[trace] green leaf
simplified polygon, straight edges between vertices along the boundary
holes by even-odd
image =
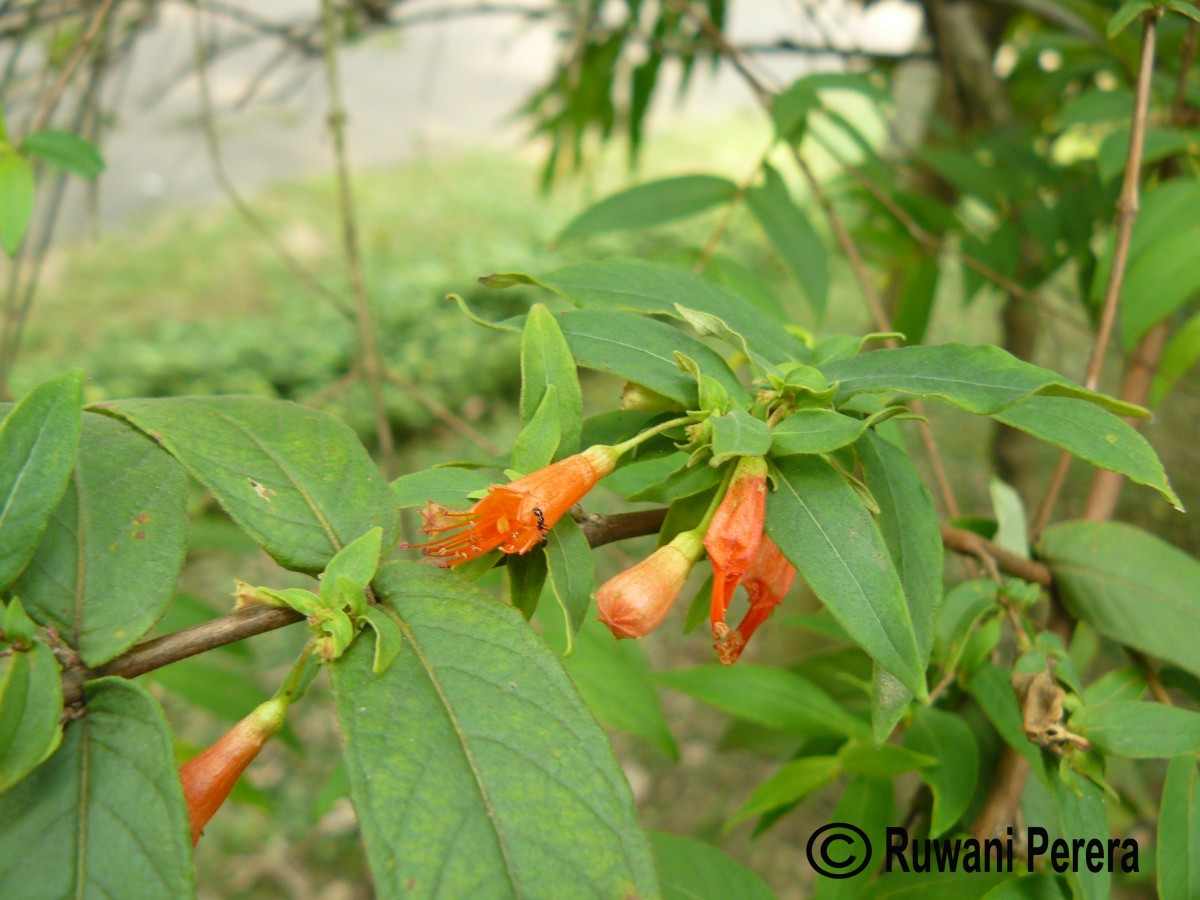
[[[33,170],[29,162],[16,151],[0,151],[0,244],[11,257],[16,255],[33,214],[35,199],[35,184]]]
[[[1171,759],[1163,786],[1157,833],[1157,865],[1159,896],[1163,900],[1186,900],[1200,895],[1200,770],[1194,753]]]
[[[989,493],[997,523],[997,530],[993,540],[999,547],[1021,557],[1028,559],[1030,555],[1028,531],[1026,524],[1027,516],[1024,504],[1018,492],[1009,484],[994,476],[989,481]],[[1103,413],[1104,411],[1085,403],[1082,404]],[[1059,398],[1034,398],[1033,402],[1042,399],[1061,399]]]
[[[530,308],[522,335],[521,362],[522,384],[520,399],[520,418],[523,426],[528,426],[552,387],[559,441],[551,459],[538,465],[522,468],[514,458],[513,467],[527,472],[579,451],[583,414],[582,396],[576,368],[570,349],[554,316],[540,303]]]
[[[120,678],[105,678],[87,684],[87,716],[68,724],[59,750],[30,776],[0,798],[0,883],[5,885],[6,898],[73,897],[185,897],[194,894],[192,853],[188,817],[173,755],[171,735],[161,709],[142,687]]]
[[[374,527],[339,550],[329,562],[321,578],[319,589],[320,596],[327,605],[334,605],[338,597],[338,578],[347,578],[353,584],[364,589],[370,582],[379,564],[381,550],[382,528]]]
[[[663,900],[773,900],[775,895],[755,872],[735,860],[716,847],[695,839],[663,832],[651,832],[651,839],[658,868]]]
[[[1165,397],[1178,381],[1192,369],[1200,358],[1200,313],[1195,313],[1187,322],[1172,333],[1163,350],[1158,367],[1155,373],[1148,402],[1151,407],[1158,407]]]
[[[773,457],[801,454],[819,454],[828,453],[853,443],[860,437],[869,425],[868,420],[848,416],[830,409],[801,409],[777,424],[773,431],[771,451]]]
[[[978,900],[999,884],[1011,880],[1013,876],[1000,872],[916,872],[903,872],[897,867],[892,872],[885,874],[859,894],[859,900]]]
[[[510,602],[528,620],[533,616],[538,607],[548,573],[546,554],[541,548],[536,548],[523,555],[508,555],[505,569],[508,577]]]
[[[750,797],[729,821],[727,827],[731,827],[745,819],[800,802],[812,792],[829,783],[840,775],[839,759],[834,756],[800,757],[788,763],[754,789]]]
[[[878,525],[901,581],[922,665],[927,667],[932,647],[935,615],[941,603],[943,552],[937,513],[931,496],[905,451],[871,431],[857,445],[867,486],[879,507]],[[873,725],[875,741],[882,743],[897,725],[913,695],[895,678],[875,663],[873,676]]]
[[[9,644],[15,644],[23,646],[30,644],[36,636],[36,624],[25,611],[23,605],[18,597],[13,597],[6,607],[0,602],[0,608],[4,609],[3,619],[0,623],[0,628],[3,632],[0,643]]]
[[[755,350],[773,361],[786,360],[804,352],[804,346],[774,320],[763,316],[755,306],[737,294],[687,269],[639,259],[610,259],[571,265],[535,278],[527,275],[518,276],[525,282],[545,287],[584,309],[642,313],[682,318],[676,304],[716,317],[747,339]]]
[[[825,247],[806,215],[794,202],[783,179],[773,167],[763,163],[764,184],[748,190],[745,196],[747,206],[804,290],[810,306],[818,317],[823,316],[827,301],[829,278]]]
[[[82,425],[80,408],[83,371],[73,370],[36,387],[12,409],[0,424],[0,590],[9,585],[28,564],[67,485]]]
[[[924,675],[924,666],[904,591],[887,546],[876,523],[851,486],[822,457],[798,456],[779,460],[775,473],[776,489],[768,497],[765,529],[846,631],[868,654],[921,699],[928,696]]]
[[[734,716],[781,731],[810,736],[868,737],[869,731],[866,722],[849,712],[820,687],[790,671],[748,664],[733,666],[708,665],[655,674],[657,682],[689,694]]]
[[[375,676],[384,674],[392,664],[403,648],[403,632],[399,624],[383,608],[376,606],[369,606],[364,614],[367,623],[376,634],[372,671]]]
[[[452,508],[463,508],[471,506],[474,502],[468,496],[474,493],[484,491],[495,482],[495,478],[480,470],[452,467],[438,467],[402,476],[391,483],[391,491],[397,507],[401,509],[422,506],[431,501],[436,504]]]
[[[939,662],[947,673],[956,669],[971,633],[985,614],[998,608],[998,584],[988,580],[978,579],[956,585],[946,596],[938,614],[934,640],[934,646]]]
[[[61,130],[45,130],[26,134],[21,143],[21,148],[25,153],[37,156],[85,179],[94,180],[105,168],[104,161],[95,146],[75,133]]]
[[[988,890],[982,900],[1071,900],[1071,892],[1064,879],[1059,876],[1044,872],[1022,875]]]
[[[1052,786],[1059,813],[1060,832],[1067,840],[1085,836],[1102,837],[1108,833],[1108,819],[1106,797],[1102,788],[1090,779],[1076,777],[1074,789],[1060,778],[1052,779]],[[1098,872],[1092,872],[1084,865],[1075,870],[1068,870],[1067,878],[1072,887],[1073,896],[1082,900],[1106,900],[1110,897],[1111,875],[1103,866]]]
[[[905,746],[918,753],[934,757],[938,760],[937,765],[922,768],[919,773],[934,795],[933,809],[929,837],[936,838],[950,830],[966,811],[975,790],[978,773],[979,756],[975,738],[970,728],[961,717],[930,706],[920,709],[905,734]]]
[[[396,542],[398,526],[396,507],[385,481],[351,429],[331,416],[290,402],[251,397],[223,396],[130,400],[96,404],[96,408],[124,418],[162,444],[193,476],[206,486],[231,517],[283,567],[314,574],[323,570],[337,550],[375,525],[383,528],[382,545],[390,547]]]
[[[607,197],[582,212],[559,234],[559,241],[568,241],[616,231],[647,229],[696,215],[716,206],[732,202],[738,193],[738,186],[728,179],[711,175],[686,175],[661,179],[634,186]]]
[[[929,256],[922,256],[905,272],[892,321],[892,328],[904,335],[908,344],[919,344],[924,340],[935,300],[940,273],[939,259]]]
[[[1149,533],[1124,523],[1073,521],[1053,526],[1042,533],[1040,557],[1050,566],[1061,598],[1076,617],[1083,619],[1103,635],[1115,641],[1169,661],[1198,675],[1200,671],[1194,637],[1200,630],[1200,562]]]
[[[1141,163],[1143,167],[1163,159],[1180,154],[1196,155],[1196,147],[1188,133],[1173,129],[1149,127],[1144,132]],[[1121,175],[1128,164],[1128,152],[1130,144],[1130,130],[1128,124],[1122,124],[1107,134],[1097,150],[1096,159],[1097,172],[1102,182],[1108,182]]]
[[[1134,701],[1113,701],[1099,706],[1083,708],[1071,718],[1071,727],[1084,735],[1104,754],[1137,758],[1167,758],[1200,751],[1200,713],[1178,707],[1170,707],[1155,703]]]
[[[939,764],[939,760],[935,757],[913,751],[900,745],[884,743],[879,745],[859,740],[853,740],[846,743],[838,753],[838,758],[844,773],[848,775],[884,779],[890,779],[902,773]]]
[[[554,385],[547,385],[536,409],[515,440],[510,456],[510,466],[518,472],[529,473],[547,466],[554,458],[561,441],[559,410],[557,400],[557,390]]]
[[[1129,264],[1122,288],[1122,301],[1120,305],[1121,341],[1128,351],[1158,322],[1176,312],[1200,291],[1200,262],[1193,250],[1200,239],[1200,229],[1194,226],[1166,236],[1137,255]]]
[[[863,830],[873,849],[886,847],[886,828],[893,823],[894,808],[893,787],[890,781],[873,778],[857,778],[848,783],[829,821],[851,824]],[[814,891],[815,900],[856,900],[884,860],[884,853],[875,853],[860,873],[846,878],[817,878]],[[839,828],[830,835],[836,839],[832,845],[826,844],[828,857],[836,862],[845,862],[850,870],[857,867],[866,849],[860,836],[849,837],[854,833]],[[814,849],[821,854],[821,844]]]
[[[555,597],[565,616],[567,630],[565,655],[570,656],[573,652],[575,635],[583,624],[595,585],[595,578],[591,550],[586,537],[576,522],[569,515],[563,517],[547,535],[545,550],[550,582]]]
[[[615,640],[606,627],[595,621],[585,623],[578,633],[575,652],[564,664],[593,714],[605,725],[641,738],[661,751],[672,760],[679,760],[678,748],[662,711],[649,667],[639,642]]]
[[[43,625],[55,627],[90,667],[100,665],[130,648],[160,619],[174,596],[186,551],[188,530],[186,476],[178,464],[151,441],[118,420],[89,413],[83,416],[82,436],[68,486],[34,556],[14,588],[23,599],[31,615]]]
[[[628,500],[637,502],[668,503],[680,498],[692,496],[716,485],[723,478],[723,473],[709,466],[700,464],[690,465],[684,463],[664,477],[660,477],[636,491],[625,495]]]
[[[1087,686],[1083,694],[1084,706],[1096,706],[1115,701],[1136,701],[1141,699],[1147,687],[1145,675],[1135,666],[1128,666],[1121,669],[1116,669],[1106,673],[1098,679]]]
[[[1138,16],[1154,7],[1152,0],[1130,0],[1119,7],[1109,20],[1106,30],[1107,36],[1110,40],[1114,38]]]
[[[825,365],[822,370],[828,381],[840,381],[839,404],[856,394],[890,392],[941,399],[969,412],[985,415],[993,415],[1033,395],[1074,397],[1088,400],[1121,415],[1146,418],[1146,411],[1137,406],[1086,390],[1050,371],[1019,360],[997,346],[948,343],[930,346],[916,346],[880,350]]]
[[[772,434],[765,422],[755,418],[744,410],[735,410],[727,414],[712,417],[708,420],[711,424],[713,437],[712,448],[713,455],[709,465],[713,467],[719,467],[728,460],[741,456],[749,456],[760,457],[766,454],[772,445]]]
[[[382,566],[374,582],[383,602],[397,613],[406,647],[383,675],[373,676],[371,646],[359,640],[331,669],[352,797],[364,837],[376,892],[381,896],[655,896],[658,892],[650,849],[638,823],[629,788],[601,728],[593,721],[555,656],[511,607],[490,598],[457,575],[408,562]]]
[[[1187,17],[1200,24],[1200,10],[1186,0],[1163,0],[1166,7]]]
[[[680,403],[685,408],[696,408],[698,397],[696,380],[678,368],[675,357],[677,351],[693,359],[704,374],[711,376],[733,397],[746,400],[747,394],[722,358],[709,348],[667,324],[634,314],[601,310],[581,310],[559,314],[558,319],[577,362],[584,367],[611,373],[649,388]]]
[[[7,659],[0,658],[0,795],[19,782],[46,759],[58,745],[61,738],[61,720],[63,705],[59,665],[50,649],[44,644],[34,643],[28,652],[13,651]]]
[[[990,661],[985,661],[972,671],[964,686],[1008,745],[1017,751],[1029,761],[1032,771],[1045,780],[1041,751],[1029,739],[1022,729],[1023,722],[1020,708],[1008,674]]]

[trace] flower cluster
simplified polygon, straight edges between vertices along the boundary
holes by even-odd
[[[764,530],[767,489],[767,463],[762,457],[744,456],[733,467],[731,477],[698,528],[681,533],[641,562],[607,581],[595,594],[599,617],[618,639],[643,637],[660,624],[679,595],[693,567],[707,553],[714,570],[710,620],[717,657],[726,665],[737,661],[750,637],[784,598],[797,572]],[[497,549],[506,554],[525,554],[544,541],[547,531],[603,477],[610,473],[628,445],[595,446],[504,485],[494,485],[470,510],[452,511],[431,501],[425,513],[422,531],[432,539],[423,544],[401,546],[418,548],[445,568],[461,564]],[[746,615],[733,630],[724,621],[738,584],[744,585],[750,601]]]

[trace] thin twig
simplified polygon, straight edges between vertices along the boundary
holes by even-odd
[[[54,85],[29,127],[29,131],[38,131],[44,128],[53,113],[62,93],[77,67],[96,38],[114,5],[115,0],[104,0],[93,16],[84,34],[76,46]]]
[[[66,665],[63,675],[64,702],[69,706],[81,701],[84,681],[106,676],[132,678],[192,656],[302,621],[305,617],[292,609],[258,606],[237,611],[139,644],[102,666],[92,669],[78,663]],[[591,547],[595,548],[612,542],[655,533],[661,527],[666,515],[665,508],[606,516],[589,516],[579,524]]]
[[[321,0],[325,70],[329,107],[329,125],[333,140],[335,174],[337,180],[344,253],[349,276],[355,299],[355,308],[362,373],[370,392],[383,471],[390,478],[394,473],[395,447],[383,394],[384,370],[365,284],[359,248],[354,200],[347,159],[345,128],[345,111],[342,103],[337,56],[338,27],[332,0]]]
[[[1116,318],[1132,234],[1139,206],[1140,179],[1156,45],[1157,22],[1162,10],[1155,8],[1144,13],[1140,60],[1136,83],[1129,147],[1121,191],[1116,204],[1116,236],[1112,265],[1102,305],[1100,319],[1084,379],[1084,386],[1093,391],[1099,383],[1108,343]],[[1035,538],[1048,524],[1058,497],[1064,484],[1071,457],[1065,450],[1053,473],[1031,529],[1031,537]]]

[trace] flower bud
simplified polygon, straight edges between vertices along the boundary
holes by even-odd
[[[225,800],[243,771],[257,755],[270,737],[277,733],[284,725],[288,703],[285,699],[275,698],[262,704],[207,749],[183,764],[180,769],[180,776],[189,813],[193,846],[197,843],[205,826]]]
[[[683,407],[676,401],[659,393],[634,382],[627,382],[622,392],[621,401],[621,409],[628,411],[655,412],[665,412],[682,411]]]
[[[642,561],[606,582],[595,594],[600,620],[610,629],[616,638],[637,638],[646,635],[661,623],[683,587],[692,568],[703,554],[704,548],[699,533],[692,531],[682,533]]]
[[[704,544],[712,563],[714,578],[710,617],[715,637],[720,629],[736,587],[753,562],[762,538],[765,516],[767,463],[762,457],[743,457],[738,462],[730,484],[715,513],[705,535]]]

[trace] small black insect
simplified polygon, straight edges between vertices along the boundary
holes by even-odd
[[[544,514],[541,508],[534,508],[532,512],[537,521],[538,532],[544,535],[547,530],[544,517]]]

